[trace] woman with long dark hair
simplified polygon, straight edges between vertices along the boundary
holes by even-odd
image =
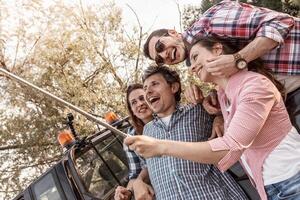
[[[126,188],[121,186],[118,186],[115,193],[115,200],[129,200],[134,193],[135,199],[145,199],[150,200],[153,198],[154,194],[152,187],[144,182],[149,183],[145,160],[134,152],[129,149],[125,144],[124,149],[126,153],[128,159],[129,169],[129,182]],[[153,119],[152,112],[149,108],[145,100],[144,95],[143,84],[130,84],[126,91],[126,102],[127,108],[131,122],[132,128],[129,129],[128,134],[133,135],[142,135],[144,125],[149,122]]]
[[[139,153],[145,157],[149,157],[166,155],[194,161],[202,163],[216,164],[220,170],[225,171],[239,160],[242,165],[255,186],[262,200],[271,200],[284,199],[295,200],[300,199],[300,136],[297,131],[292,125],[285,107],[282,95],[284,94],[283,87],[279,82],[275,80],[270,72],[260,64],[256,62],[248,64],[249,72],[247,69],[241,70],[230,77],[224,77],[214,76],[207,71],[206,67],[207,59],[211,59],[224,54],[231,54],[235,52],[224,43],[220,41],[207,38],[200,39],[191,49],[189,54],[192,65],[190,70],[204,82],[210,82],[218,85],[218,97],[224,119],[224,125],[225,131],[223,136],[204,142],[197,142],[193,143],[164,140],[158,140],[153,138],[142,136],[128,138],[124,141],[132,149],[137,149]]]

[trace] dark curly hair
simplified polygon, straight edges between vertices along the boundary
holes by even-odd
[[[179,102],[181,99],[181,84],[179,75],[175,70],[171,70],[170,68],[163,65],[158,65],[160,66],[151,66],[149,67],[145,70],[142,78],[143,82],[144,83],[146,79],[155,74],[161,74],[169,85],[172,85],[173,83],[177,83],[179,84],[179,88],[178,90],[175,94],[175,98],[176,102]]]

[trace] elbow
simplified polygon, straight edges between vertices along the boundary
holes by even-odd
[[[259,40],[263,40],[262,45],[260,45],[260,49],[261,48],[263,49],[263,53],[266,53],[270,51],[271,50],[272,50],[282,43],[283,43],[283,39],[282,38],[280,39],[273,39],[266,37],[258,37]]]

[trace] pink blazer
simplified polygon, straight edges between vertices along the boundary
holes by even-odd
[[[283,101],[279,92],[270,80],[264,76],[257,73],[246,71],[241,71],[230,77],[230,78],[225,90],[218,90],[218,96],[224,118],[225,133],[223,137],[212,139],[209,143],[213,151],[229,150],[228,154],[218,162],[218,168],[222,171],[226,170],[239,160],[243,153],[253,175],[253,182],[262,200],[267,200],[263,182],[262,171],[263,164],[265,159],[275,147],[279,144],[292,128],[290,120]]]

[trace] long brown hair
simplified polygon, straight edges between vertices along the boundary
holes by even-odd
[[[138,83],[136,83],[128,86],[126,92],[126,103],[128,112],[131,122],[131,123],[134,128],[136,132],[136,134],[140,135],[142,134],[144,125],[145,125],[143,121],[136,116],[134,114],[132,110],[131,105],[129,101],[129,96],[131,92],[137,89],[143,89],[143,85]]]
[[[284,85],[275,78],[273,74],[271,69],[265,67],[262,59],[258,58],[248,63],[248,70],[251,71],[256,72],[265,76],[274,84],[281,94],[282,97],[285,98],[285,90]],[[199,38],[194,44],[194,45],[199,44],[208,50],[211,51],[216,43],[218,43],[222,44],[224,54],[233,54],[239,51],[240,50],[236,48],[226,41],[208,37],[202,37],[204,38]]]

